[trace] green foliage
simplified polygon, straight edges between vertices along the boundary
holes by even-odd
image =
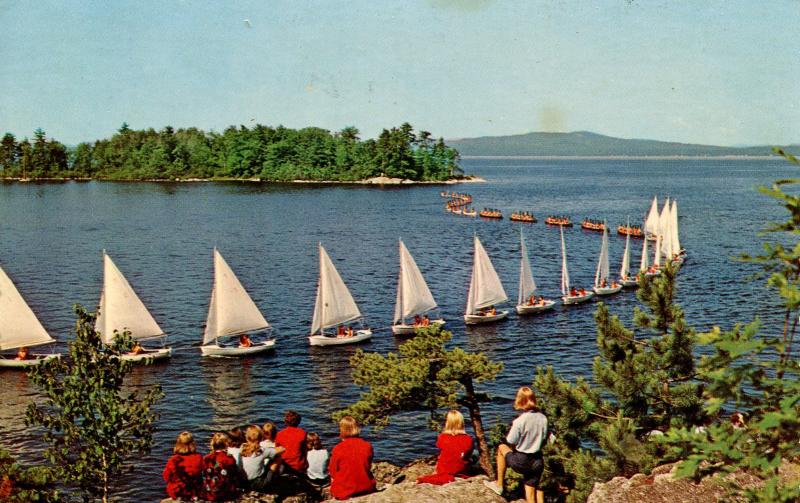
[[[359,140],[357,128],[350,126],[333,135],[328,130],[312,127],[297,130],[281,127],[273,128],[259,124],[251,128],[230,126],[221,134],[213,132],[207,133],[196,128],[177,129],[167,126],[161,130],[132,130],[125,122],[111,138],[80,144],[69,152],[58,142],[46,140],[42,131],[37,129],[33,146],[27,139],[17,143],[13,135],[7,133],[0,143],[0,177],[75,177],[124,180],[193,178],[258,179],[271,181],[308,180],[354,181],[381,175],[419,180],[445,180],[461,175],[458,152],[446,146],[441,138],[434,143],[427,131],[414,132],[410,124],[383,131],[377,140]]]
[[[23,467],[18,464],[5,449],[0,449],[0,501],[19,503],[37,502],[48,503],[56,503],[61,501],[61,496],[54,487],[57,481],[54,470],[48,467],[35,466],[31,467]]]
[[[765,244],[763,255],[743,259],[762,265],[769,286],[779,295],[784,312],[783,333],[779,336],[761,334],[758,320],[746,325],[736,325],[732,330],[722,331],[717,328],[699,337],[699,342],[707,348],[708,354],[702,357],[698,366],[699,377],[706,382],[704,397],[706,413],[716,415],[725,406],[733,406],[745,412],[748,418],[746,428],[735,428],[730,423],[717,424],[700,431],[678,428],[670,431],[666,439],[675,457],[683,459],[677,475],[697,478],[710,473],[728,473],[744,470],[757,475],[766,481],[764,488],[746,489],[731,484],[732,495],[760,502],[787,502],[800,500],[800,486],[797,481],[782,481],[778,473],[783,460],[797,460],[800,456],[800,365],[793,349],[800,303],[800,244],[788,249],[780,242]],[[800,232],[800,197],[785,192],[783,188],[800,180],[779,180],[763,192],[777,200],[790,214],[786,221],[769,226],[766,233],[794,241]],[[800,164],[797,159],[778,150],[790,162]]]
[[[128,333],[118,334],[113,345],[106,347],[93,327],[95,317],[80,306],[76,306],[75,340],[69,344],[68,357],[47,361],[29,371],[30,380],[41,389],[46,397],[46,401],[32,403],[27,410],[27,423],[45,428],[44,439],[49,445],[44,455],[63,483],[76,488],[86,496],[107,501],[112,488],[112,483],[127,468],[129,458],[149,452],[157,414],[152,407],[163,395],[158,385],[139,391],[130,391],[124,384],[125,377],[131,370],[131,363],[119,357],[133,345]]]
[[[383,428],[389,424],[392,415],[402,412],[423,411],[429,414],[428,426],[435,430],[441,427],[442,411],[462,405],[467,409],[481,450],[481,465],[489,474],[493,472],[481,419],[479,403],[488,399],[486,395],[474,391],[474,383],[494,380],[502,369],[502,364],[494,362],[482,354],[467,353],[459,348],[448,350],[444,345],[453,337],[450,332],[442,330],[438,326],[418,330],[415,337],[400,345],[398,352],[383,356],[377,353],[366,353],[360,350],[350,359],[355,384],[366,388],[359,401],[334,414],[334,419],[338,420],[345,415],[351,415],[361,423]]]
[[[668,265],[655,278],[642,278],[637,295],[647,310],[637,309],[633,317],[639,333],[627,327],[601,303],[595,314],[598,354],[593,363],[593,384],[581,377],[571,380],[557,375],[551,367],[537,369],[533,384],[540,394],[543,408],[557,436],[557,443],[546,448],[549,476],[545,483],[563,486],[576,485],[569,497],[570,501],[584,501],[595,484],[619,475],[627,476],[652,469],[664,456],[663,448],[653,440],[655,433],[667,430],[671,425],[690,426],[702,421],[702,386],[696,381],[692,353],[695,334],[686,324],[683,312],[674,302],[676,266]]]

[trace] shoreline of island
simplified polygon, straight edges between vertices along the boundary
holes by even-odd
[[[8,177],[0,178],[0,183],[10,183],[75,182],[99,181],[104,182],[157,183],[212,183],[219,182],[228,183],[232,182],[270,184],[333,185],[392,186],[446,185],[452,185],[464,183],[486,183],[485,179],[472,175],[467,175],[463,177],[445,180],[415,180],[386,177],[373,177],[361,180],[288,180],[284,181],[264,180],[257,178],[185,178],[163,179],[124,179],[104,178],[60,177],[36,178]]]
[[[695,155],[657,155],[652,156],[622,155],[576,156],[544,155],[460,155],[461,159],[509,159],[532,160],[784,160],[783,157],[775,155],[760,155],[758,156],[738,155],[701,156]]]

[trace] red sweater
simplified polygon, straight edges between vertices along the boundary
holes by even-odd
[[[288,426],[277,433],[275,441],[277,446],[281,446],[286,449],[280,456],[286,465],[299,472],[304,473],[307,467],[305,452],[306,432],[302,428]]]
[[[373,450],[370,443],[358,437],[350,437],[343,440],[333,448],[329,464],[329,472],[331,479],[330,492],[337,499],[346,499],[352,496],[371,492],[375,490],[376,482],[371,472],[371,466],[373,454]]]
[[[166,491],[169,497],[173,499],[184,499],[189,500],[195,497],[199,497],[202,489],[202,483],[203,459],[200,454],[194,453],[185,455],[173,455],[168,461],[163,472],[163,477],[166,483]]]
[[[417,478],[419,483],[428,483],[438,485],[443,485],[455,480],[455,476],[463,474],[468,466],[468,459],[473,449],[473,441],[472,437],[466,434],[453,435],[449,434],[439,434],[436,445],[440,450],[440,454],[437,461],[436,470],[434,474]]]

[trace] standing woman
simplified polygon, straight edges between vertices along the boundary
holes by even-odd
[[[506,439],[507,444],[502,444],[498,447],[497,456],[497,481],[484,481],[484,484],[498,494],[502,494],[506,468],[510,467],[524,477],[525,498],[527,503],[544,503],[544,493],[538,489],[539,483],[544,467],[544,463],[541,450],[545,443],[548,435],[548,426],[547,419],[539,410],[533,390],[528,387],[520,387],[517,393],[513,409],[524,411],[513,422]]]
[[[163,478],[166,483],[166,492],[170,498],[181,500],[191,500],[199,497],[202,489],[203,459],[201,455],[196,452],[196,447],[192,433],[185,431],[178,435],[173,451],[174,455],[169,459],[163,472]]]
[[[330,492],[339,501],[353,496],[373,492],[376,486],[376,482],[371,472],[371,467],[373,455],[372,445],[359,437],[360,429],[355,419],[350,416],[344,416],[339,423],[341,442],[333,448],[329,465],[329,474],[331,478]]]
[[[436,446],[441,450],[437,461],[435,473],[417,478],[417,483],[428,483],[436,485],[443,485],[454,481],[456,476],[462,476],[466,473],[474,446],[472,437],[465,432],[464,419],[462,414],[456,410],[451,410],[447,413],[443,431],[437,438]]]

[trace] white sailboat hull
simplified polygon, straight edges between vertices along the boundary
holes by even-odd
[[[555,301],[549,300],[545,300],[544,305],[529,305],[525,304],[517,305],[516,308],[517,313],[521,315],[534,314],[538,313],[552,309],[556,305]]]
[[[621,279],[620,281],[623,287],[627,288],[628,287],[634,287],[638,285],[638,282],[636,278],[630,278],[626,279]]]
[[[596,295],[600,296],[604,296],[611,295],[617,293],[622,290],[623,286],[624,285],[620,284],[615,287],[594,287],[593,290]]]
[[[0,368],[20,368],[22,369],[37,366],[45,361],[55,358],[60,358],[61,354],[33,354],[32,358],[24,360],[17,360],[14,358],[0,357]]]
[[[274,349],[276,341],[274,339],[262,342],[254,343],[250,347],[231,346],[226,347],[215,344],[201,346],[202,355],[212,357],[239,357],[248,356],[272,350]]]
[[[141,354],[136,354],[128,353],[121,355],[121,360],[130,361],[135,363],[147,361],[153,361],[165,359],[171,357],[172,348],[159,348],[157,349],[145,349]]]
[[[581,295],[571,296],[562,296],[562,301],[564,305],[574,305],[583,303],[588,301],[595,296],[593,292],[586,292],[586,294],[582,296]]]
[[[391,327],[393,334],[398,335],[413,335],[416,331],[417,328],[425,328],[412,325],[402,324],[398,324]],[[445,324],[445,320],[441,319],[437,319],[430,322],[431,326],[441,326]]]
[[[464,316],[465,323],[469,325],[491,323],[506,318],[508,314],[507,309],[502,311],[498,311],[495,315],[482,315],[476,314],[472,315],[468,314]]]
[[[309,342],[311,346],[331,346],[353,344],[368,340],[372,337],[372,331],[369,329],[363,329],[361,330],[357,330],[352,337],[345,337],[333,336],[317,335],[309,336]]]

